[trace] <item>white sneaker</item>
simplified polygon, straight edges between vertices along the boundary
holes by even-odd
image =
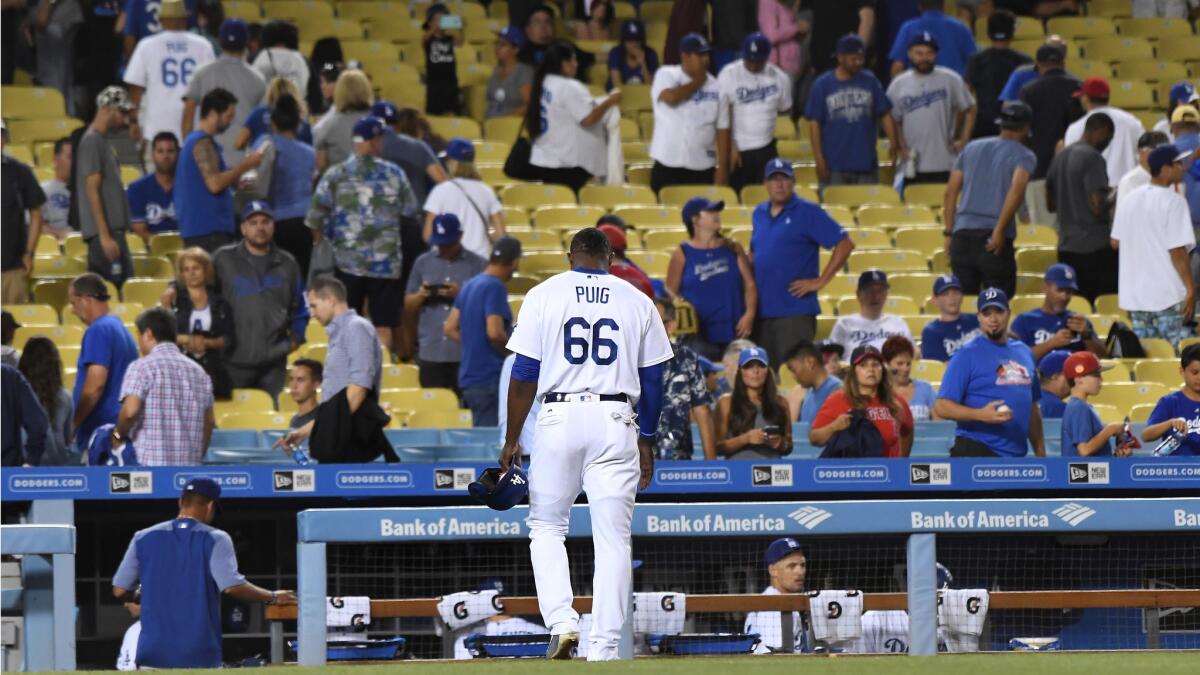
[[[569,632],[557,635],[552,635],[548,648],[546,658],[556,660],[563,660],[570,659],[574,656],[579,643],[579,633],[577,632]]]

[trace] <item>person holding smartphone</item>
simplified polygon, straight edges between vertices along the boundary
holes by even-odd
[[[732,459],[765,459],[786,456],[792,452],[791,424],[788,403],[778,392],[774,377],[770,369],[766,351],[759,346],[742,349],[738,361],[738,369],[732,393],[724,395],[718,400],[716,415],[717,437],[716,453]]]
[[[460,115],[459,88],[456,71],[455,47],[464,44],[464,22],[461,16],[452,14],[445,3],[434,3],[427,8],[422,43],[425,50],[426,64],[426,113],[432,115]]]

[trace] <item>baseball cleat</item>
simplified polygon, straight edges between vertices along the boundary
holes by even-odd
[[[547,652],[547,659],[562,660],[571,659],[574,655],[579,642],[579,632],[570,632],[557,635],[552,635]]]

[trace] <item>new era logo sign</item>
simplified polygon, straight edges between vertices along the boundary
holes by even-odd
[[[792,465],[788,464],[779,465],[752,465],[752,485],[756,487],[789,487],[793,485],[793,478]]]
[[[470,469],[436,468],[434,475],[434,488],[438,490],[466,490],[470,484],[475,479],[474,472]],[[514,475],[512,483],[516,484],[519,477]]]
[[[1095,463],[1070,463],[1068,470],[1068,475],[1069,483],[1076,484],[1098,484],[1105,485],[1109,483],[1109,466],[1107,462],[1097,462]]]
[[[915,465],[911,467],[911,482],[915,484],[927,484],[930,476],[926,466],[922,465]]]
[[[915,485],[950,485],[951,481],[951,469],[949,463],[931,463],[929,464],[914,464],[910,466],[910,484]]]
[[[313,470],[273,471],[273,489],[277,492],[313,492],[315,488],[315,475]]]
[[[1085,506],[1075,503],[1067,503],[1052,512],[1065,522],[1073,527],[1078,525],[1095,514],[1095,510]]]
[[[435,472],[435,488],[440,489],[452,489],[454,481],[454,474],[453,469],[437,469]]]
[[[789,513],[789,517],[802,526],[809,530],[816,528],[819,524],[832,517],[832,513],[814,506],[806,506]]]
[[[150,494],[152,490],[152,474],[148,472],[115,472],[110,474],[110,494]]]

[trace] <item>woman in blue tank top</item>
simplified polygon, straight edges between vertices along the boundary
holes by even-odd
[[[683,206],[683,221],[690,237],[672,254],[665,287],[674,296],[683,298],[693,305],[697,315],[698,333],[683,342],[709,359],[720,359],[728,343],[738,338],[748,338],[752,332],[757,304],[757,290],[749,259],[740,244],[724,237],[721,233],[720,211],[724,208],[724,202],[712,202],[702,197],[694,197]]]

